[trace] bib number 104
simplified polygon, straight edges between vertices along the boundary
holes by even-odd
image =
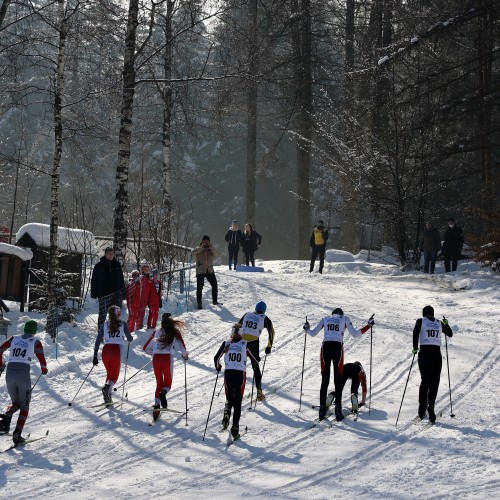
[[[13,356],[18,357],[25,357],[26,355],[27,350],[25,349],[18,348],[14,348],[13,351]]]

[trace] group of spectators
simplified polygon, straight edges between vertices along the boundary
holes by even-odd
[[[91,282],[91,297],[99,300],[98,328],[104,323],[107,312],[112,305],[121,305],[125,297],[127,301],[129,330],[134,331],[143,327],[146,307],[150,308],[147,323],[147,328],[155,328],[158,318],[159,310],[162,306],[162,284],[159,271],[155,269],[151,271],[148,263],[142,262],[140,269],[132,272],[130,282],[125,286],[122,267],[116,258],[113,248],[106,246],[104,255],[94,267]]]

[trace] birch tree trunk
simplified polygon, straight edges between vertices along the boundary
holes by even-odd
[[[128,220],[129,210],[128,187],[131,141],[133,108],[135,89],[135,61],[136,35],[138,24],[139,0],[130,0],[125,41],[125,47],[123,69],[123,82],[121,112],[121,118],[119,134],[118,163],[116,171],[116,190],[114,214],[114,244],[117,259],[123,264],[125,259],[128,233]]]
[[[48,307],[49,313],[56,307],[56,301],[57,278],[59,263],[58,235],[59,219],[59,197],[60,171],[63,143],[63,132],[62,115],[65,78],[64,70],[66,51],[67,27],[67,20],[65,14],[65,0],[58,0],[58,20],[59,38],[57,62],[55,80],[54,103],[54,135],[55,143],[53,161],[53,166],[51,176],[51,188],[50,237],[49,260],[47,281],[48,295]],[[52,336],[56,334],[49,324],[47,329]]]
[[[246,191],[246,221],[255,225],[256,221],[256,186],[257,164],[257,105],[258,85],[256,80],[258,68],[257,25],[257,15],[258,13],[257,0],[250,0],[248,5],[249,11],[249,72],[250,77],[249,86],[247,94],[247,168]]]
[[[164,233],[161,237],[167,241],[171,241],[172,235],[172,176],[171,153],[172,142],[171,141],[171,131],[172,109],[173,105],[172,98],[172,86],[168,81],[172,76],[172,63],[173,59],[172,50],[173,33],[172,32],[173,0],[167,0],[166,9],[165,38],[164,65],[164,77],[166,81],[163,93],[164,106],[163,111],[162,152],[163,194],[163,205],[164,213],[162,226]]]

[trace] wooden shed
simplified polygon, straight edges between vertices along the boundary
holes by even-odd
[[[28,274],[30,266],[30,262],[33,257],[33,253],[29,250],[5,243],[0,242],[0,298],[8,300],[15,301],[20,303],[20,311],[24,312],[24,305],[26,301],[27,293],[26,285],[28,280]]]
[[[82,287],[85,264],[84,257],[93,254],[94,240],[92,233],[83,230],[58,227],[59,262],[58,287],[62,292],[62,298],[77,301],[82,297],[83,292]],[[29,248],[33,255],[29,275],[29,293],[28,298],[29,310],[46,310],[46,286],[49,258],[50,236],[50,226],[46,224],[31,223],[22,226],[16,235],[16,246]]]

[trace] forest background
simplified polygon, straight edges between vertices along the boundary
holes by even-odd
[[[442,231],[450,214],[464,227],[467,243],[477,246],[499,241],[499,127],[500,123],[499,32],[499,0],[188,0],[51,0],[1,0],[0,13],[0,221],[12,234],[25,222],[51,223],[51,267],[48,278],[49,289],[55,285],[57,264],[57,226],[76,227],[112,237],[122,261],[128,241],[146,238],[195,245],[204,233],[220,244],[231,220],[253,223],[264,239],[259,258],[309,258],[309,234],[316,219],[325,219],[333,235],[328,246],[349,250],[387,245],[396,249],[402,265],[412,267],[419,261],[418,244],[423,225],[428,219]]]

